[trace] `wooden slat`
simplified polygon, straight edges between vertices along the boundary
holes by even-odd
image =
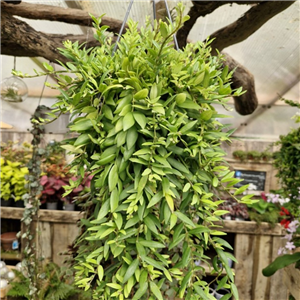
[[[283,228],[280,224],[276,224],[273,228],[269,223],[261,223],[259,226],[256,222],[252,221],[247,221],[225,220],[221,222],[215,222],[216,225],[222,226],[221,230],[225,232],[232,233],[241,233],[253,235],[260,235],[283,236],[284,232]]]
[[[52,232],[51,227],[54,225],[48,222],[39,222],[38,241],[37,245],[38,253],[38,257],[42,256],[46,261],[52,260],[52,246],[51,248],[52,240]]]
[[[300,299],[300,270],[295,268],[295,264],[293,264],[288,266],[283,269],[284,273],[284,280],[285,284],[289,291],[289,292],[296,300]]]
[[[252,284],[253,284],[252,288],[252,296],[251,300],[261,300],[270,299],[270,278],[262,275],[262,269],[271,263],[272,243],[272,237],[270,236],[261,235],[256,237],[253,247],[254,247],[253,263]],[[244,269],[245,273],[247,269]]]
[[[77,226],[73,224],[55,223],[53,225],[52,251],[53,255],[52,253],[53,262],[61,266],[65,260],[66,260],[67,256],[62,254],[67,252],[68,248],[72,243],[76,237],[79,230]]]
[[[54,222],[67,223],[74,223],[78,221],[83,216],[77,211],[68,211],[50,210],[46,210],[42,209],[40,210],[39,211],[39,220],[42,221]],[[22,219],[24,210],[23,208],[5,207],[1,207],[1,218],[14,219]]]
[[[252,280],[253,254],[254,256],[253,241],[257,237],[244,234],[236,234],[235,240],[235,244],[234,248],[235,256],[238,262],[235,265],[236,274],[235,279],[235,283],[239,292],[239,298],[245,300],[252,300],[251,296],[252,290],[253,289]],[[258,299],[253,299],[254,300]]]
[[[287,287],[283,284],[284,270],[280,269],[282,270],[278,270],[275,274],[270,277],[270,295],[269,299],[271,300],[274,299],[278,299],[287,300],[288,296]],[[274,261],[277,256],[278,258],[278,249],[284,245],[286,241],[280,237],[273,237],[272,246],[272,259],[270,260]]]

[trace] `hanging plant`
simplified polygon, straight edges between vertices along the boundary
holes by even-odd
[[[229,299],[232,295],[238,299],[233,273],[228,264],[228,258],[235,260],[226,249],[231,247],[221,236],[225,234],[213,223],[228,211],[217,210],[222,201],[219,194],[233,189],[236,195],[243,192],[247,185],[237,190],[232,187],[239,181],[224,163],[225,154],[220,145],[222,141],[229,141],[231,132],[216,119],[227,117],[217,113],[213,104],[226,105],[231,94],[240,95],[241,89],[232,91],[230,85],[231,74],[226,67],[222,69],[222,56],[211,57],[209,43],[188,44],[184,50],[177,51],[173,48],[172,37],[188,17],[182,17],[183,7],[180,3],[177,8],[177,17],[174,25],[163,22],[155,23],[154,28],[149,24],[139,30],[136,23],[130,21],[127,30],[118,43],[118,49],[114,54],[111,40],[106,34],[106,26],[100,27],[101,19],[93,18],[101,46],[86,50],[76,43],[66,41],[61,52],[71,61],[63,65],[67,72],[76,73],[75,79],[65,75],[58,75],[60,95],[57,105],[63,111],[71,111],[73,116],[69,129],[79,136],[65,141],[64,149],[75,156],[70,166],[83,178],[86,171],[92,172],[93,176],[89,203],[86,204],[86,218],[81,219],[83,234],[77,239],[75,263],[77,285],[87,290],[91,288],[95,299],[172,299],[176,296],[182,299],[214,299],[209,293],[209,284],[204,279],[205,271],[199,260],[204,262],[210,259],[205,254],[206,250],[213,248],[216,254],[212,262],[211,274],[215,275],[219,288],[223,287],[231,291],[224,299]],[[242,198],[242,203],[251,203],[251,195]],[[222,278],[223,267],[228,274]]]

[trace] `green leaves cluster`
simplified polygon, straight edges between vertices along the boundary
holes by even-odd
[[[26,182],[27,184],[26,176],[29,172],[27,167],[22,166],[21,163],[8,160],[1,157],[0,159],[1,171],[0,177],[1,179],[1,198],[5,200],[12,198],[16,201],[21,200],[23,195],[29,191],[26,188]]]
[[[77,240],[78,251],[75,264],[77,285],[87,290],[93,288],[93,299],[170,299],[175,296],[186,299],[213,299],[209,294],[209,284],[202,279],[205,273],[204,267],[195,262],[209,260],[204,253],[208,248],[214,248],[216,252],[211,273],[215,274],[219,287],[229,288],[232,292],[223,299],[228,299],[232,294],[238,299],[232,270],[228,267],[227,258],[233,256],[225,250],[231,246],[219,236],[225,234],[213,225],[227,211],[216,211],[221,201],[217,192],[231,189],[239,181],[223,162],[224,153],[220,146],[221,141],[230,141],[231,132],[217,120],[226,116],[217,113],[213,104],[226,104],[231,93],[239,94],[241,90],[232,91],[230,85],[231,74],[226,67],[222,70],[222,57],[211,57],[209,43],[188,44],[184,50],[176,51],[172,44],[172,36],[186,18],[182,17],[183,7],[179,5],[175,25],[159,22],[152,28],[150,24],[139,30],[136,23],[129,21],[129,28],[120,40],[117,51],[113,54],[113,46],[105,34],[106,26],[100,27],[101,20],[93,18],[101,46],[88,50],[80,48],[78,43],[65,42],[64,48],[59,50],[71,61],[63,65],[65,69],[76,74],[76,78],[66,75],[58,75],[59,84],[56,88],[62,92],[57,105],[63,111],[72,111],[73,118],[69,128],[78,136],[65,141],[64,149],[75,156],[71,167],[83,176],[85,170],[93,172],[90,202],[87,206],[86,218],[82,219],[83,233]],[[227,275],[221,279],[222,268],[226,269]],[[250,202],[247,195],[244,200]]]

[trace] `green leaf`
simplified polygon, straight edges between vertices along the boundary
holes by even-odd
[[[182,213],[178,211],[175,211],[175,213],[179,219],[185,223],[186,224],[194,228],[195,228],[195,225],[187,216]]]
[[[191,234],[194,235],[198,235],[200,233],[204,232],[208,232],[210,231],[209,228],[206,227],[202,225],[196,225],[196,228],[193,229],[188,231],[190,235]]]
[[[76,140],[74,144],[74,146],[79,146],[87,144],[90,142],[89,134],[83,134],[79,136]]]
[[[249,184],[245,185],[244,185],[236,190],[234,193],[234,195],[238,195],[243,193],[249,186]]]
[[[171,195],[167,194],[165,194],[165,198],[170,209],[173,214],[174,211],[174,201]]]
[[[53,66],[51,66],[46,62],[43,63],[44,68],[51,72],[54,70]]]
[[[188,169],[181,163],[173,158],[169,157],[168,156],[167,160],[174,168],[184,173],[188,174],[190,173]]]
[[[231,288],[233,295],[235,299],[235,300],[239,300],[239,297],[237,288],[235,284],[233,283],[231,283]]]
[[[178,104],[176,105],[180,105],[184,103],[186,99],[186,94],[184,93],[179,93],[181,94],[177,94],[175,98],[176,103]]]
[[[281,269],[287,266],[296,262],[300,261],[300,252],[297,252],[293,254],[287,254],[280,256],[279,256],[270,264],[265,268],[262,271],[263,275],[267,277],[271,276],[280,269]]]
[[[136,214],[133,218],[129,219],[125,225],[124,229],[125,229],[129,228],[133,226],[140,221],[139,218],[138,214],[137,216]]]
[[[168,249],[169,251],[180,243],[185,238],[185,234],[182,234],[180,235],[174,239],[173,240],[169,245]]]
[[[160,32],[162,36],[163,37],[165,38],[169,35],[168,28],[167,24],[164,22],[160,22]]]
[[[135,144],[138,138],[138,134],[137,130],[134,126],[132,127],[127,131],[127,135],[126,140],[127,149],[131,149]]]
[[[214,112],[213,110],[205,110],[207,111],[203,111],[200,115],[200,118],[205,121],[207,121],[211,119]]]
[[[71,131],[77,131],[79,132],[88,130],[94,127],[93,126],[93,125],[90,119],[83,119],[77,122],[73,125],[71,125],[69,126]]]
[[[198,122],[198,120],[197,120],[190,122],[183,126],[180,130],[181,133],[184,134],[187,132],[189,132]]]
[[[145,115],[142,114],[137,112],[133,112],[133,116],[135,120],[143,130],[146,126],[147,122],[147,117],[146,119]]]
[[[187,100],[182,103],[178,104],[177,105],[182,108],[189,109],[199,110],[200,108],[200,106],[196,103],[190,100]]]
[[[132,112],[130,112],[126,114],[123,119],[123,131],[126,131],[134,125],[135,123],[134,114],[133,116]]]
[[[108,180],[109,191],[112,192],[115,188],[119,179],[118,174],[118,168],[116,164],[114,164],[109,173]]]
[[[144,220],[145,225],[150,229],[153,233],[158,234],[157,228],[156,228],[155,224],[149,216],[149,215],[145,217]]]
[[[162,296],[161,292],[156,284],[152,281],[150,281],[150,289],[155,296],[158,300],[163,300],[163,296]]]
[[[104,274],[104,270],[102,266],[100,265],[98,265],[97,272],[99,281],[102,281]]]
[[[123,282],[121,283],[125,284],[129,279],[129,278],[133,276],[139,264],[139,260],[138,259],[134,259],[131,263],[127,269],[123,279]]]
[[[145,99],[148,95],[148,89],[143,89],[141,90],[135,94],[133,95],[135,96],[133,96],[135,100],[140,100]]]
[[[101,220],[102,219],[106,216],[109,211],[110,205],[110,201],[109,199],[105,201],[102,206],[100,210],[99,211],[97,218],[97,220]]]
[[[119,193],[117,188],[115,187],[112,192],[110,198],[110,208],[112,213],[118,208],[119,202]]]
[[[161,243],[153,241],[149,241],[140,239],[139,240],[138,242],[142,245],[149,248],[165,248],[165,245]]]
[[[137,291],[132,299],[133,300],[140,300],[141,297],[144,296],[145,292],[146,293],[148,289],[148,283],[146,282],[142,285],[141,285]]]
[[[177,219],[178,219],[176,214],[172,213],[171,217],[170,218],[170,230],[176,225],[177,221]]]
[[[147,207],[148,208],[152,207],[153,206],[159,202],[162,198],[163,197],[163,193],[164,192],[160,191],[154,195],[151,199]]]

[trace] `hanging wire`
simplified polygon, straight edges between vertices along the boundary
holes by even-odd
[[[49,72],[46,76],[46,78],[45,78],[42,90],[39,100],[37,107],[38,106],[39,108],[41,101],[44,91],[45,87],[45,84],[48,78],[49,74]],[[51,63],[50,60],[49,63]]]
[[[14,56],[14,70],[16,70],[16,56]]]
[[[123,31],[129,15],[132,5],[134,0],[131,0],[130,4],[129,5],[124,19],[122,25],[116,42],[112,53],[112,56],[114,56],[115,52],[117,49],[119,41],[121,37],[121,35]]]
[[[153,19],[156,20],[156,9],[155,0],[152,0],[153,12]]]
[[[169,19],[171,24],[173,24],[172,19],[169,8],[167,2],[167,0],[164,0],[168,16]],[[174,34],[173,37],[175,45],[176,50],[178,51],[179,49],[178,43],[177,41],[176,34]]]

